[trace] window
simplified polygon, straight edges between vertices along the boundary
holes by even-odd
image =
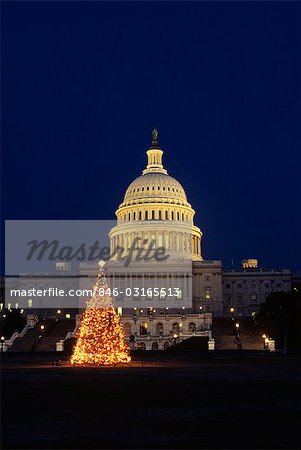
[[[137,345],[137,350],[145,351],[146,349],[146,344],[143,342],[138,342]]]
[[[227,289],[230,289],[231,288],[231,284],[227,283],[226,286]]]
[[[237,304],[241,304],[239,305],[243,304],[243,296],[242,294],[238,294],[236,297]]]
[[[180,327],[178,322],[174,322],[172,325],[172,332],[178,334],[180,331]]]
[[[258,294],[254,293],[250,295],[250,299],[251,303],[256,303],[257,301],[257,295]]]
[[[158,349],[158,343],[157,342],[153,342],[152,345],[152,350],[157,351]]]
[[[160,299],[163,299],[164,300],[166,296],[166,291],[164,290],[160,290]]]
[[[176,298],[178,299],[182,299],[182,291],[183,290],[179,289],[176,294]]]
[[[211,299],[211,288],[205,288],[205,299],[209,299],[207,300]]]
[[[232,297],[231,294],[226,294],[225,297],[226,304],[229,305],[231,304]]]
[[[188,331],[192,333],[196,331],[196,324],[194,322],[190,322],[188,326]]]
[[[144,322],[140,324],[140,335],[147,335],[147,330],[148,326],[147,323]]]
[[[210,276],[205,276],[205,281],[210,281]]]
[[[164,330],[164,328],[163,323],[160,322],[156,324],[156,335],[158,335],[163,334]]]
[[[125,323],[124,326],[124,331],[126,336],[129,337],[131,334],[131,324],[129,323]]]

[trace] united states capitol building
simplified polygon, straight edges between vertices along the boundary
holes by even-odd
[[[128,185],[123,200],[116,212],[117,224],[109,233],[111,254],[119,247],[128,249],[136,242],[155,242],[157,247],[163,247],[168,255],[164,267],[152,269],[151,263],[147,265],[132,263],[130,270],[126,270],[114,257],[107,263],[107,269],[114,286],[118,285],[120,290],[137,286],[149,294],[143,298],[138,294],[131,299],[130,307],[122,296],[118,300],[118,306],[127,336],[135,337],[136,347],[143,349],[163,350],[176,343],[192,336],[204,336],[213,342],[212,329],[212,320],[216,317],[228,317],[234,314],[238,317],[249,317],[258,311],[260,305],[271,291],[291,291],[291,274],[289,270],[259,270],[257,260],[249,259],[242,262],[242,269],[237,271],[225,271],[221,260],[204,260],[202,253],[202,230],[194,223],[195,211],[188,201],[184,188],[176,179],[169,175],[163,164],[163,151],[158,144],[158,132],[154,128],[151,147],[147,151],[147,164],[141,175]],[[176,295],[167,296],[165,291],[176,284],[181,286]],[[166,288],[160,298],[154,299],[152,289],[156,285],[160,291]],[[91,266],[82,265],[81,274],[91,275]]]
[[[223,321],[230,319],[250,321],[270,292],[279,291],[290,291],[292,287],[292,276],[290,270],[263,270],[258,267],[258,261],[252,258],[244,260],[240,270],[226,270],[220,260],[205,260],[202,255],[202,237],[201,224],[195,224],[195,211],[188,201],[184,188],[174,177],[170,176],[163,163],[163,151],[159,146],[157,129],[153,129],[152,142],[147,152],[147,164],[141,175],[131,182],[126,190],[124,198],[116,212],[117,222],[109,232],[111,258],[106,263],[105,269],[110,287],[118,290],[118,296],[114,298],[114,304],[120,314],[124,327],[125,333],[131,344],[132,348],[144,350],[163,350],[192,338],[203,338],[209,349],[213,349]],[[56,265],[57,271],[56,284],[60,285],[60,275],[64,286],[69,282],[76,283],[83,289],[92,289],[98,268],[97,264],[81,263],[79,267],[79,275],[72,276],[70,263],[60,260]],[[57,306],[61,319],[71,320],[76,326],[64,328],[61,320],[58,324],[63,330],[56,333],[62,342],[73,336],[80,323],[81,314],[78,309],[61,307],[59,298]],[[55,317],[52,310],[37,309],[36,299],[30,299],[24,307],[30,316],[28,328],[33,327],[38,320]],[[164,257],[158,261],[154,258],[147,260],[136,260],[140,250],[147,250],[151,244],[156,251],[164,250]],[[128,265],[117,257],[120,247],[129,253],[132,248],[134,257]],[[37,287],[50,283],[48,279],[41,281],[40,276],[35,277],[30,276],[30,287]],[[228,347],[233,348],[233,336],[226,336],[224,340],[230,338]],[[20,282],[25,288],[28,283],[26,277],[21,277]],[[6,305],[8,309],[19,306],[10,303]],[[82,298],[82,305],[89,299]],[[52,346],[57,343],[54,335]],[[45,343],[43,349],[48,349]],[[6,345],[12,345],[12,341]]]

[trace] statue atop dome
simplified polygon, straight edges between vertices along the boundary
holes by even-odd
[[[158,147],[158,132],[156,128],[154,128],[152,132],[152,147]]]

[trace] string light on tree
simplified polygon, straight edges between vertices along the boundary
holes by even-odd
[[[70,363],[74,365],[114,365],[120,363],[126,364],[130,362],[130,350],[125,340],[125,336],[120,317],[113,306],[112,299],[108,292],[109,288],[107,282],[104,272],[104,261],[99,261],[99,270],[96,282],[93,289],[93,296],[87,303],[87,308],[83,314],[77,340]]]

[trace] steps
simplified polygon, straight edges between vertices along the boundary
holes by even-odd
[[[60,319],[49,324],[49,328],[47,333],[47,328],[45,329],[45,333],[40,341],[37,346],[36,351],[40,352],[51,351],[56,351],[56,343],[62,339],[65,339],[68,332],[74,330],[75,326],[75,320],[67,319]]]
[[[241,341],[241,349],[246,350],[263,350],[263,342],[260,333],[256,330],[254,322],[252,318],[240,317],[232,321],[232,318],[213,318],[212,330],[215,341],[215,348],[218,350],[234,350],[239,349],[235,340],[235,323],[239,322],[239,333]]]
[[[39,326],[37,325],[33,328],[28,329],[23,337],[17,337],[14,341],[12,347],[10,347],[8,351],[11,352],[26,352],[33,351],[33,350],[35,343],[38,339],[40,334],[41,334],[41,330]]]
[[[69,319],[62,319],[58,320],[48,319],[47,320],[41,321],[33,328],[28,329],[23,337],[18,337],[15,339],[13,344],[8,351],[13,352],[27,352],[34,351],[41,352],[56,351],[56,344],[59,340],[64,339],[69,331],[73,331],[75,327],[75,320]],[[41,330],[41,325],[45,326],[43,330]]]

